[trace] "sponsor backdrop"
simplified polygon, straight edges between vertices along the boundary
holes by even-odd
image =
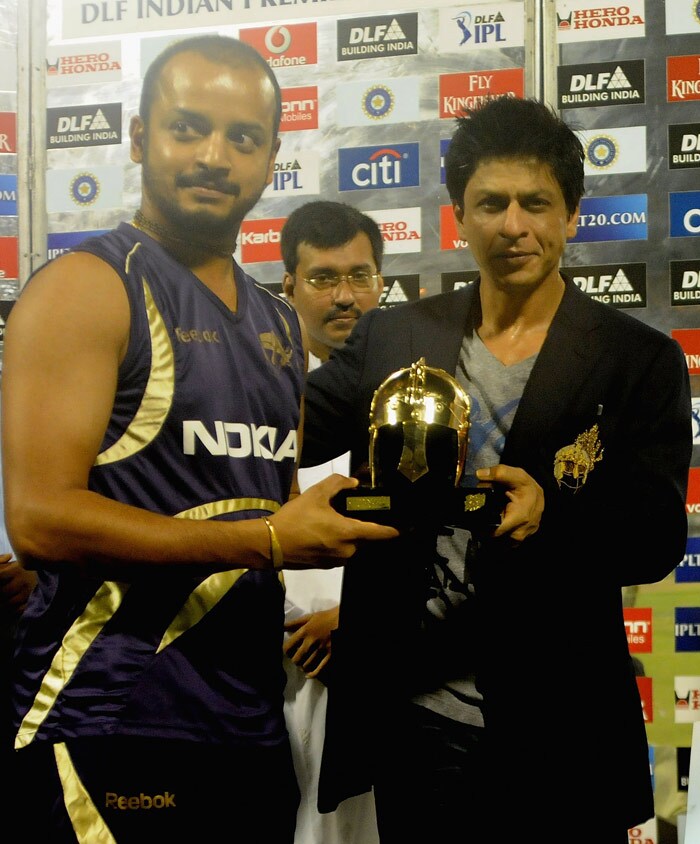
[[[138,205],[140,170],[128,161],[128,124],[136,110],[143,71],[161,47],[188,32],[213,30],[236,36],[254,45],[277,72],[283,95],[282,144],[273,181],[241,231],[236,257],[258,280],[280,289],[280,229],[292,209],[318,196],[352,203],[374,217],[382,228],[386,248],[384,308],[472,281],[476,266],[465,243],[458,239],[444,182],[443,157],[459,110],[497,94],[544,95],[580,133],[586,149],[587,186],[577,234],[567,249],[563,268],[588,295],[620,308],[674,336],[685,350],[693,388],[694,456],[687,504],[691,531],[685,559],[664,582],[625,591],[627,638],[636,660],[650,744],[650,771],[655,786],[657,817],[630,833],[630,841],[648,844],[682,841],[687,795],[692,724],[700,719],[700,121],[700,2],[696,0],[516,0],[457,4],[443,0],[422,6],[414,0],[392,0],[388,10],[371,9],[365,0],[305,0],[296,3],[265,0],[103,0],[47,0],[45,7],[45,90],[27,106],[46,123],[45,257],[54,257],[89,235],[129,218]],[[23,0],[1,0],[3,29],[0,33],[0,328],[20,290],[18,220],[28,209],[17,208],[18,4]],[[568,635],[583,636],[594,619],[572,619]],[[581,677],[581,691],[597,707],[594,678]],[[596,832],[596,814],[571,822]],[[621,478],[620,495],[634,495]]]

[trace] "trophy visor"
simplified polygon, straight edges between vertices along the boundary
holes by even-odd
[[[455,486],[459,483],[467,450],[470,412],[470,397],[456,379],[444,370],[427,366],[423,357],[409,367],[393,373],[376,390],[370,407],[370,468],[372,487],[387,483],[387,479],[396,473],[412,483],[434,472],[433,482]]]

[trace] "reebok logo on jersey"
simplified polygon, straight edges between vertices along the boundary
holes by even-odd
[[[176,808],[175,795],[167,791],[164,794],[148,795],[142,792],[137,795],[119,795],[113,792],[105,792],[105,807],[108,809],[131,810],[144,810],[153,809]]]

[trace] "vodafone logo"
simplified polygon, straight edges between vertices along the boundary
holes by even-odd
[[[242,29],[239,34],[240,40],[245,42],[254,47],[265,59],[271,67],[276,69],[288,67],[304,66],[317,63],[317,26],[315,22],[311,23],[278,25],[264,27],[246,28]]]
[[[264,41],[266,49],[271,53],[279,55],[289,49],[292,42],[292,37],[289,28],[285,26],[274,26],[266,33]]]

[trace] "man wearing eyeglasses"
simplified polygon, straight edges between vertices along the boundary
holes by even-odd
[[[325,727],[327,692],[322,680],[328,680],[331,631],[337,627],[342,575],[339,570],[317,571],[286,572],[286,671],[285,712],[301,795],[295,838],[296,844],[377,844],[378,838],[373,794],[365,793],[343,802],[334,813],[320,814],[315,807]],[[293,211],[281,231],[281,247],[284,264],[283,292],[300,316],[308,330],[310,371],[329,359],[332,351],[343,346],[361,314],[378,306],[384,284],[381,274],[383,239],[377,222],[350,205],[331,201],[311,201]],[[301,490],[332,471],[349,476],[349,452],[318,467],[298,471]]]
[[[350,205],[329,201],[314,201],[297,208],[287,219],[281,234],[281,248],[284,265],[283,292],[301,316],[309,334],[309,371],[328,359],[333,349],[342,348],[361,314],[377,306],[383,289],[381,270],[383,242],[378,224],[371,218]]]

